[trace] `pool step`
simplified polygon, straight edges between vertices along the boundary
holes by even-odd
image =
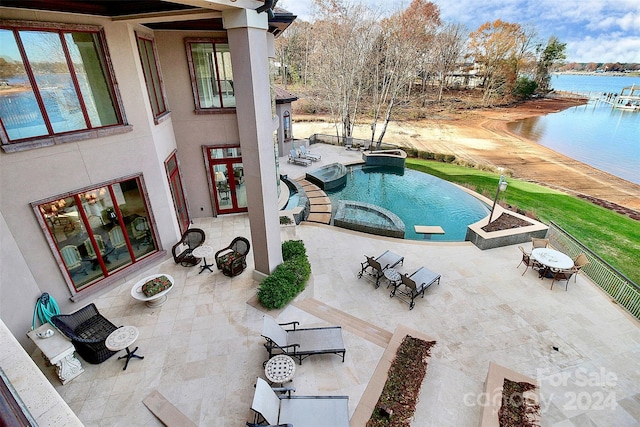
[[[309,199],[310,205],[310,213],[306,221],[325,224],[329,224],[331,220],[331,200],[327,197],[325,192],[316,185],[304,179],[299,179],[297,181],[305,191],[306,195]]]

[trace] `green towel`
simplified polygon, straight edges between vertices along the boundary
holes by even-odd
[[[36,318],[43,324],[50,322],[51,317],[60,314],[59,308],[54,298],[47,293],[43,293],[37,300],[34,311],[32,326],[32,330],[36,329]]]

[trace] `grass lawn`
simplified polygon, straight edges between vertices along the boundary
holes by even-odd
[[[636,283],[640,283],[640,264],[637,260],[640,246],[640,225],[637,221],[579,198],[538,185],[508,177],[509,186],[505,192],[500,193],[499,199],[526,212],[532,212],[541,221],[548,224],[551,220],[572,235],[590,249]],[[445,180],[465,186],[493,200],[497,187],[499,176],[494,173],[446,163],[416,159],[407,159],[406,163],[407,167],[433,175]]]

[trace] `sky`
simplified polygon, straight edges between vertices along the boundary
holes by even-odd
[[[640,63],[640,0],[452,0],[430,0],[440,7],[442,21],[463,24],[471,31],[476,30],[481,24],[499,19],[513,23],[533,25],[538,33],[538,38],[545,43],[554,34],[562,43],[566,43],[567,62],[603,62]],[[277,5],[297,15],[298,19],[313,22],[312,0],[279,0]],[[390,13],[404,9],[410,4],[410,0],[369,0],[364,2],[371,8]],[[351,3],[359,3],[361,0],[342,0]]]

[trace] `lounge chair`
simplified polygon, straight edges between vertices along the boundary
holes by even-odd
[[[403,257],[388,250],[382,254],[374,259],[374,258],[365,255],[366,261],[361,263],[361,270],[356,277],[361,278],[366,273],[370,278],[375,279],[375,287],[378,288],[380,278],[384,276],[384,270],[388,268],[392,268],[401,263],[403,264],[404,257]],[[370,267],[370,271],[366,270]]]
[[[408,303],[410,311],[415,305],[414,299],[420,294],[423,299],[425,290],[434,283],[440,283],[441,275],[431,271],[425,267],[421,267],[410,275],[404,274],[400,274],[401,282],[393,282],[394,287],[390,293],[390,297],[398,296],[403,301]]]
[[[300,157],[294,148],[293,147],[290,151],[288,162],[291,163],[299,165],[307,166],[311,164],[311,160],[310,160]]]
[[[258,423],[265,422],[273,426],[277,425],[282,426],[287,424],[296,427],[349,427],[349,419],[348,396],[291,396],[291,394],[277,394],[275,390],[282,391],[281,389],[272,389],[264,379],[258,377],[251,409],[255,412],[253,424],[249,423],[247,425],[262,425]]]
[[[320,155],[313,154],[307,150],[305,145],[301,145],[299,148],[300,152],[300,157],[308,159],[312,161],[317,161],[321,159]]]
[[[285,354],[295,359],[298,359],[300,366],[304,359],[312,355],[323,354],[335,354],[342,357],[342,362],[344,362],[346,350],[344,346],[341,326],[336,326],[326,327],[297,329],[298,322],[292,322],[279,324],[271,317],[265,314],[263,322],[263,328],[262,335],[266,340],[264,345],[268,352],[269,358],[276,354]],[[286,330],[282,326],[293,325],[293,329]]]
[[[87,362],[93,364],[99,364],[106,360],[117,352],[110,350],[106,347],[105,341],[108,336],[118,328],[111,322],[99,313],[94,303],[92,303],[71,314],[54,315],[51,319],[52,324],[62,332],[66,337],[70,339],[78,354]]]

